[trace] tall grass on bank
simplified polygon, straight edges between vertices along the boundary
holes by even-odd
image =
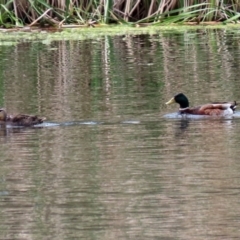
[[[37,24],[44,25],[56,25],[60,27],[64,24],[72,24],[91,25],[95,23],[116,23],[120,22],[125,23],[165,23],[186,22],[196,21],[194,22],[209,21],[238,21],[240,14],[240,0],[155,0],[0,0],[0,26],[4,27],[13,26],[33,25]]]

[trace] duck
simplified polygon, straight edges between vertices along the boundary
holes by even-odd
[[[4,123],[9,124],[16,126],[32,126],[43,123],[46,118],[42,117],[39,117],[35,115],[20,114],[14,115],[8,115],[5,109],[4,108],[0,108],[0,123]]]
[[[165,103],[168,105],[173,103],[177,103],[180,105],[179,112],[181,114],[189,114],[198,115],[217,116],[226,116],[233,115],[234,112],[237,106],[237,102],[236,101],[230,102],[215,102],[209,103],[194,107],[189,107],[189,101],[187,97],[182,93],[178,93],[167,102]]]

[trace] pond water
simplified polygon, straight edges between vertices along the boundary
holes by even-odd
[[[153,34],[114,36],[102,36],[97,39],[52,41],[47,43],[40,41],[20,41],[13,45],[0,44],[0,105],[4,107],[11,113],[32,113],[47,117],[46,126],[30,128],[0,128],[0,239],[173,239],[196,240],[205,239],[214,240],[239,238],[240,210],[240,117],[200,119],[165,117],[177,111],[178,105],[165,106],[165,102],[178,92],[184,92],[189,98],[192,106],[211,101],[240,101],[240,31],[222,30],[203,30],[188,30],[181,32],[160,32]]]

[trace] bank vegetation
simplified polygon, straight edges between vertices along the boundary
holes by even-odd
[[[138,25],[151,24],[160,24],[181,23],[185,22],[192,23],[196,23],[213,21],[226,23],[231,22],[238,22],[240,15],[240,0],[0,0],[0,27],[15,27],[32,26],[36,25],[41,26],[56,26],[60,28],[67,25],[78,26],[93,26],[100,24],[121,23]]]

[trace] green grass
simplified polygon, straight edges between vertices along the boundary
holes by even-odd
[[[207,33],[208,29],[223,29],[228,30],[232,32],[240,33],[238,25],[234,24],[228,24],[227,26],[223,24],[215,25],[198,25],[192,26],[186,25],[172,24],[167,25],[155,26],[150,26],[146,28],[136,27],[129,27],[126,25],[107,25],[103,27],[89,28],[73,28],[65,29],[62,31],[52,32],[44,31],[37,29],[30,32],[23,32],[22,30],[18,32],[5,30],[6,31],[0,31],[0,45],[13,45],[18,44],[22,42],[27,42],[31,41],[41,42],[46,45],[51,44],[52,41],[67,40],[74,40],[97,39],[102,38],[106,36],[111,36],[120,35],[124,36],[130,34],[138,35],[145,34],[151,34],[149,35],[164,33],[169,33],[173,32],[176,33],[180,33],[188,31],[192,31],[194,32],[199,29],[203,32]]]
[[[0,27],[21,27],[25,25],[49,26],[54,26],[60,28],[64,24],[93,25],[90,23],[101,24],[117,23],[122,24],[145,23],[152,24],[161,23],[166,24],[175,23],[211,21],[220,21],[225,23],[238,22],[240,11],[240,0],[222,0],[224,1],[215,0],[166,0],[83,0],[0,0]]]

